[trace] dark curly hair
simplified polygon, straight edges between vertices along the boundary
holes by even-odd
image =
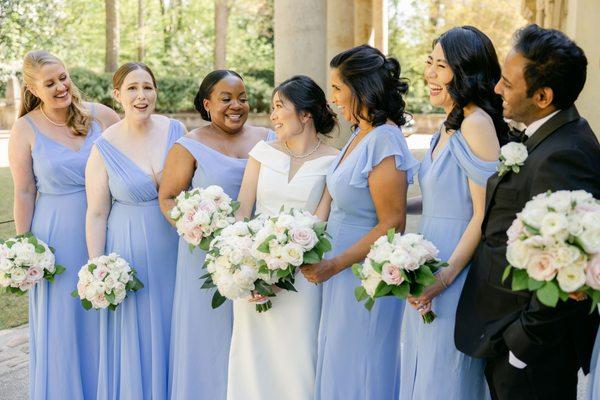
[[[317,132],[325,135],[333,130],[337,123],[337,117],[328,104],[325,94],[318,84],[309,77],[302,75],[297,75],[283,82],[274,89],[273,96],[277,93],[282,97],[292,103],[297,113],[303,111],[309,113],[312,118]]]
[[[394,58],[385,56],[381,51],[368,45],[361,45],[342,52],[333,57],[330,63],[330,68],[337,68],[345,84],[349,86],[354,96],[355,102],[352,112],[353,116],[357,121],[361,119],[366,120],[374,126],[383,125],[388,118],[399,126],[406,124],[405,113],[405,102],[403,97],[408,93],[408,80],[400,78],[401,68],[400,63]],[[367,115],[362,115],[363,106],[367,111]]]
[[[464,119],[464,107],[472,103],[483,109],[492,119],[501,146],[508,142],[508,126],[503,118],[502,98],[494,92],[494,88],[501,76],[501,71],[496,52],[491,40],[482,32],[476,28],[471,26],[454,27],[433,41],[433,47],[439,43],[443,50],[445,58],[453,73],[453,79],[446,88],[455,105],[448,115],[444,124],[447,130],[458,130]]]
[[[524,75],[527,86],[527,96],[531,97],[539,89],[545,87],[551,88],[553,92],[553,99],[552,104],[559,109],[565,109],[573,105],[583,88],[586,80],[587,59],[583,50],[563,33],[557,30],[542,28],[535,24],[531,24],[515,32],[515,50],[524,56],[528,61],[524,69]]]
[[[220,81],[227,76],[235,76],[243,81],[241,75],[234,71],[230,70],[214,70],[204,77],[200,85],[197,93],[194,99],[194,104],[195,108],[201,115],[203,120],[211,121],[210,115],[204,107],[203,100],[205,99],[209,99],[215,85]]]

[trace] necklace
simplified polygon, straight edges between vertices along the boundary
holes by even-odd
[[[295,155],[288,146],[286,141],[283,144],[286,151],[291,157],[301,159],[306,158],[313,154],[319,148],[321,143],[321,139],[318,139],[318,141],[314,148],[308,152],[304,154],[300,155]]]
[[[67,126],[67,122],[63,123],[59,123],[55,122],[48,117],[45,113],[42,106],[39,107],[39,108],[42,114],[48,122],[58,127],[62,127]]]

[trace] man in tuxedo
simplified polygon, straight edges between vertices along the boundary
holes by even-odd
[[[506,266],[507,231],[516,215],[533,196],[547,191],[584,189],[600,200],[600,147],[597,139],[586,120],[580,117],[574,104],[585,83],[587,60],[581,48],[559,31],[543,29],[536,25],[530,25],[516,32],[514,46],[506,58],[501,79],[494,90],[503,98],[504,116],[527,126],[521,140],[526,146],[529,154],[518,174],[512,171],[500,176],[496,174],[489,179],[486,191],[486,212],[482,228],[482,240],[476,251],[459,303],[456,317],[455,342],[458,349],[470,356],[487,359],[485,373],[493,399],[558,399],[563,400],[576,399],[578,369],[588,370],[599,318],[596,309],[590,314],[591,300],[559,302],[556,308],[545,307],[530,291],[512,292],[509,279],[502,283],[503,272]]]

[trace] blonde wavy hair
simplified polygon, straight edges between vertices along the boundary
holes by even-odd
[[[40,106],[42,103],[41,99],[35,96],[28,88],[33,85],[36,78],[35,73],[43,66],[50,64],[60,64],[66,69],[65,64],[57,57],[46,51],[40,50],[28,52],[24,59],[22,70],[24,84],[21,91],[21,105],[19,115],[21,117]],[[92,118],[90,112],[84,107],[80,91],[71,80],[69,90],[72,100],[68,108],[67,121],[67,126],[71,128],[76,135],[86,135],[92,123]]]

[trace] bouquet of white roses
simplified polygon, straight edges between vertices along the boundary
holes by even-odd
[[[507,231],[508,241],[506,257],[509,264],[504,271],[502,282],[512,275],[512,289],[534,291],[541,303],[554,308],[559,300],[567,301],[569,294],[585,292],[592,298],[594,308],[600,299],[600,202],[583,190],[573,191],[561,190],[553,193],[549,191],[535,196],[528,202]]]
[[[137,278],[135,270],[130,267],[129,263],[115,253],[108,254],[108,256],[104,255],[91,259],[82,267],[78,273],[78,278],[77,289],[72,292],[72,296],[81,299],[82,306],[87,310],[91,308],[98,309],[102,309],[107,308],[114,311],[119,304],[123,302],[129,291],[136,291],[144,287],[141,281]]]
[[[64,272],[65,268],[55,263],[54,251],[47,244],[30,233],[19,235],[6,241],[0,240],[0,286],[5,287],[7,293],[24,294],[35,284],[43,278],[53,283],[55,276]]]
[[[404,300],[409,296],[417,296],[421,295],[425,287],[435,282],[434,272],[448,264],[437,259],[438,250],[432,243],[424,239],[422,235],[409,233],[402,235],[390,229],[387,234],[377,239],[372,246],[363,264],[355,264],[351,267],[353,272],[361,281],[361,285],[355,289],[355,296],[358,302],[366,300],[365,306],[368,310],[372,309],[376,298],[392,295]],[[435,314],[431,311],[422,316],[424,323],[431,323],[435,318]]]
[[[209,272],[200,278],[205,280],[201,288],[217,288],[212,300],[212,307],[217,308],[227,299],[235,300],[249,297],[255,288],[255,282],[258,278],[258,268],[257,260],[252,256],[253,240],[253,233],[247,222],[238,221],[224,228],[219,235],[211,243],[203,265]]]
[[[234,213],[239,207],[239,202],[232,200],[224,191],[220,186],[212,185],[205,188],[195,188],[188,191],[182,191],[175,199],[176,205],[170,210],[170,217],[176,221],[176,226],[178,234],[184,238],[189,244],[191,250],[197,245],[203,250],[207,251],[212,240],[225,227],[235,222]]]

